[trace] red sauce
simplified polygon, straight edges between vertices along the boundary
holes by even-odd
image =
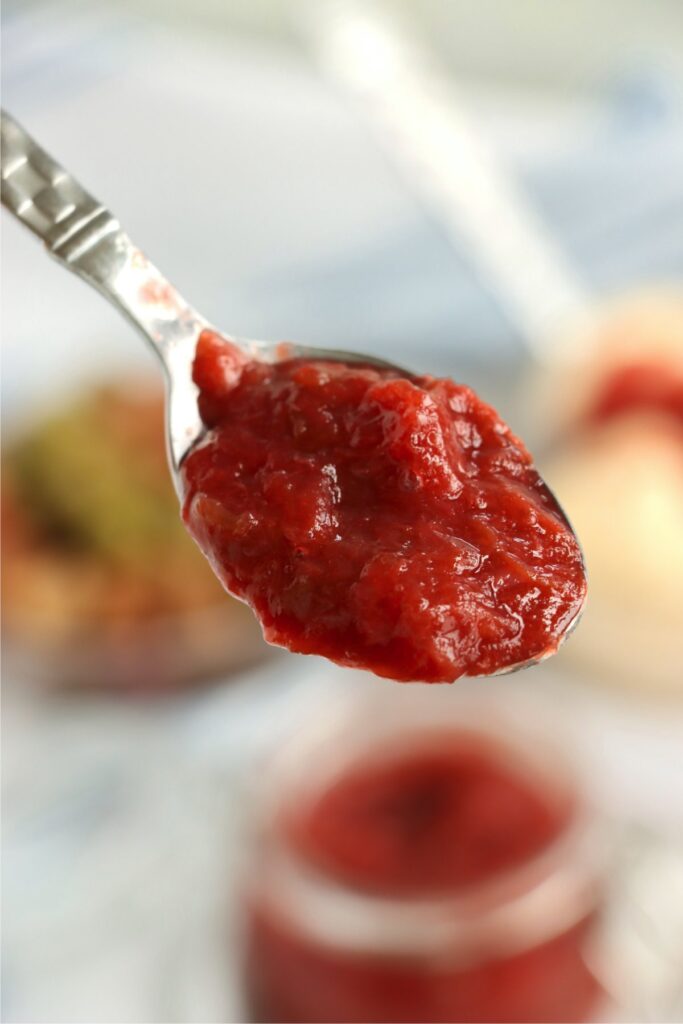
[[[574,813],[571,797],[525,771],[481,738],[454,734],[444,741],[391,752],[356,764],[280,823],[290,848],[321,877],[353,891],[407,903],[421,895],[446,900],[530,863],[564,833]],[[562,918],[564,902],[543,901],[541,929],[529,940],[523,933],[529,918],[509,915],[503,929],[487,939],[465,937],[466,946],[439,945],[411,952],[411,935],[401,954],[383,948],[349,947],[348,936],[362,931],[345,918],[347,942],[335,946],[333,938],[319,939],[297,921],[286,918],[267,897],[258,898],[258,882],[248,912],[246,980],[252,1020],[273,1022],[392,1021],[569,1021],[586,1019],[596,1000],[598,986],[584,963],[583,949],[594,919],[594,905],[577,909],[570,918]],[[518,897],[536,883],[516,882],[513,891]]]
[[[511,771],[508,755],[486,745],[481,737],[468,738],[466,734],[433,739],[408,751],[381,756],[353,767],[308,806],[293,814],[288,823],[290,838],[301,854],[330,876],[362,890],[412,894],[447,889],[451,891],[483,882],[530,859],[557,837],[566,824],[569,812],[568,800],[560,793],[539,788],[522,774]]]
[[[586,965],[582,954],[594,923],[591,915],[545,942],[515,954],[458,966],[449,965],[447,956],[425,961],[422,957],[356,954],[325,947],[289,930],[282,922],[256,909],[249,922],[247,979],[249,1020],[273,1024],[321,1024],[375,1022],[396,1022],[402,1024],[461,1022],[492,1024],[496,1022],[575,1022],[589,1019],[599,996],[599,987]]]
[[[198,344],[194,374],[206,436],[184,461],[184,521],[228,590],[249,603],[260,619],[267,640],[297,652],[317,654],[399,680],[452,681],[463,674],[482,675],[553,653],[583,604],[586,586],[581,554],[570,529],[553,513],[551,500],[524,447],[494,411],[465,386],[429,377],[409,378],[367,365],[290,359],[274,364],[251,361],[221,337],[205,331]]]
[[[683,428],[683,377],[673,371],[671,366],[663,363],[640,362],[623,365],[612,371],[604,382],[591,409],[590,418],[593,422],[603,422],[621,414],[637,411],[653,411],[665,414],[678,420]]]

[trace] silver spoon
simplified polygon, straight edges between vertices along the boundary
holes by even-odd
[[[167,446],[174,485],[182,503],[183,496],[180,469],[183,459],[204,432],[197,405],[198,391],[192,380],[192,366],[198,337],[204,329],[217,330],[185,301],[160,272],[132,242],[112,213],[89,193],[65,169],[49,156],[11,116],[1,111],[1,156],[2,204],[45,243],[49,253],[64,266],[102,293],[145,337],[161,361],[165,373],[167,396]],[[363,353],[326,349],[287,343],[286,358],[321,359],[378,366],[408,377],[414,376],[410,371]],[[233,338],[218,331],[252,358],[273,362],[282,358],[282,344]],[[551,490],[542,484],[547,507],[573,532],[571,525]],[[582,608],[566,626],[562,641],[573,630],[581,614]],[[535,663],[536,659],[500,670],[499,674],[515,671]]]

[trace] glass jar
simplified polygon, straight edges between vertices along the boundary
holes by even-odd
[[[587,1019],[601,994],[583,956],[596,922],[602,894],[602,843],[571,771],[551,744],[512,716],[494,711],[489,702],[454,702],[451,694],[396,690],[390,696],[343,708],[334,703],[281,749],[262,776],[254,801],[254,829],[243,889],[244,981],[248,1012],[253,1021],[559,1021]]]

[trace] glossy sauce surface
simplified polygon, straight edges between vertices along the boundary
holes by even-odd
[[[206,435],[184,461],[184,521],[228,590],[247,601],[260,619],[266,640],[301,653],[312,653],[399,680],[452,681],[464,674],[487,674],[552,654],[583,605],[586,583],[581,553],[569,528],[558,516],[524,446],[496,413],[465,386],[429,377],[410,377],[365,365],[288,359],[273,365],[249,360],[226,340],[206,331],[199,340],[194,369]]]

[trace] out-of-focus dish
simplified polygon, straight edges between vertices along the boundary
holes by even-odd
[[[9,443],[3,455],[3,628],[10,658],[20,673],[58,687],[147,691],[172,688],[250,664],[268,651],[247,608],[226,595],[182,527],[166,461],[163,430],[163,394],[157,382],[122,380],[87,390]]]
[[[582,663],[594,675],[646,689],[683,695],[683,672],[680,665],[680,645],[683,634],[683,292],[672,289],[638,295],[614,305],[585,347],[586,355],[570,366],[562,366],[540,376],[535,404],[552,441],[543,468],[550,485],[558,490],[584,547],[590,581],[590,598],[582,627],[566,657]]]

